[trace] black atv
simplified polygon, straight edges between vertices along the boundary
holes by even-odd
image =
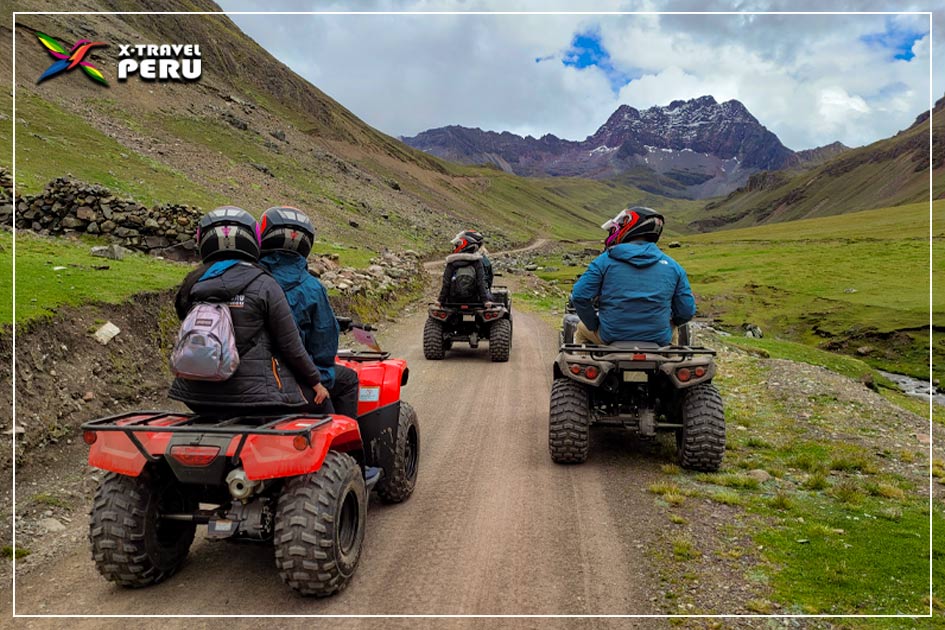
[[[423,333],[423,345],[424,355],[427,360],[442,360],[455,342],[467,342],[471,348],[478,348],[479,342],[486,339],[489,343],[490,358],[494,362],[508,362],[510,354],[512,335],[511,300],[507,287],[494,287],[491,292],[497,301],[489,305],[479,303],[430,305]]]
[[[661,346],[645,342],[620,342],[605,346],[579,345],[565,341],[553,368],[554,380],[551,392],[549,424],[549,451],[555,463],[583,463],[588,458],[590,426],[595,425],[622,427],[648,438],[655,437],[658,432],[675,432],[678,462],[685,468],[702,471],[718,471],[725,449],[725,419],[722,398],[711,381],[716,371],[713,350],[688,345],[689,326],[682,326],[679,335],[686,338],[686,345]]]

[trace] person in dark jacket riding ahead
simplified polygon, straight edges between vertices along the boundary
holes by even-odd
[[[328,390],[331,397],[316,409],[321,413],[337,413],[356,419],[359,393],[359,381],[357,373],[349,368],[335,363],[339,339],[339,325],[329,302],[327,292],[320,282],[309,273],[306,261],[315,239],[315,229],[308,216],[294,207],[274,207],[265,211],[260,220],[261,265],[268,270],[283,289],[302,338],[302,343],[320,372],[322,382]]]
[[[575,331],[575,343],[603,345],[618,341],[644,341],[667,345],[671,342],[674,327],[688,322],[695,314],[695,303],[685,271],[679,264],[660,250],[656,244],[663,229],[663,216],[649,208],[632,206],[601,227],[611,230],[606,242],[607,249],[593,261],[572,289],[572,300],[581,322]],[[599,309],[594,308],[594,299],[599,299]]]
[[[484,240],[480,233],[472,230],[468,230],[459,233],[451,242],[454,247],[453,253],[447,257],[441,288],[438,299],[440,304],[453,303],[492,303],[494,299],[490,291],[489,283],[491,279],[491,263],[488,282],[482,254],[479,250]]]
[[[324,402],[328,394],[317,369],[302,344],[296,324],[282,288],[267,272],[254,264],[259,255],[257,223],[247,211],[231,206],[224,206],[211,211],[199,221],[196,239],[203,264],[187,276],[176,296],[175,305],[178,317],[183,320],[194,303],[204,301],[228,303],[232,319],[236,345],[240,360],[237,370],[228,380],[212,382],[175,378],[168,396],[187,404],[194,412],[217,415],[259,415],[285,413],[310,404],[302,389],[312,390],[314,399]]]

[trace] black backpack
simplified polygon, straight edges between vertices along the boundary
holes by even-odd
[[[455,301],[472,301],[478,299],[479,294],[478,289],[478,282],[476,269],[474,265],[465,265],[456,269],[452,275],[450,287],[450,297]]]

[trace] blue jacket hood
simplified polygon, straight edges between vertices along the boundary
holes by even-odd
[[[260,264],[267,269],[286,291],[302,283],[305,278],[309,276],[307,260],[300,255],[295,253],[278,251],[265,254],[260,260]]]
[[[647,267],[655,264],[663,258],[663,253],[654,242],[632,242],[630,243],[622,243],[610,248],[607,253],[612,258],[627,263],[636,267]]]

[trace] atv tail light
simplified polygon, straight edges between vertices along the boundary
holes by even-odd
[[[705,368],[700,366],[701,367],[696,367],[694,370],[694,375],[698,378],[700,378],[706,374],[706,372]]]
[[[678,379],[682,382],[688,382],[691,378],[691,371],[687,368],[681,368],[676,371],[676,375]]]
[[[636,353],[632,355],[632,360],[637,361],[641,361],[646,360],[647,356],[645,353]]]
[[[307,435],[296,435],[293,439],[293,446],[296,450],[303,451],[309,446],[309,441]]]
[[[193,467],[201,467],[208,466],[217,456],[220,450],[220,446],[197,446],[177,445],[170,448],[170,456],[183,465]]]
[[[576,364],[571,364],[569,367],[570,372],[575,375],[577,375],[581,374],[582,370],[581,366]]]
[[[598,376],[599,372],[598,368],[594,366],[587,366],[584,370],[585,377],[591,380],[595,379]]]
[[[97,440],[97,433],[93,431],[83,431],[83,439],[86,444],[90,445],[94,444]]]

